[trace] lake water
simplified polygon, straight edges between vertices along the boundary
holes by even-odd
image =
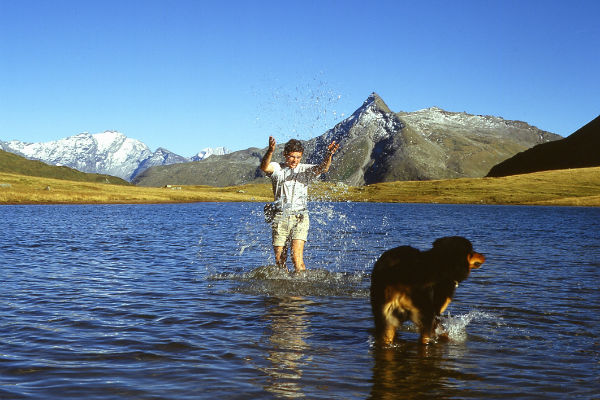
[[[600,399],[600,208],[326,203],[311,203],[311,230],[306,248],[307,275],[295,276],[270,273],[259,267],[273,263],[269,229],[262,219],[262,203],[207,203],[176,205],[114,205],[0,206],[0,273],[0,399],[193,399],[216,398],[255,399],[288,398],[325,399],[446,399],[525,398]],[[370,271],[375,260],[387,248],[408,244],[425,250],[438,236],[465,235],[488,260],[461,285],[443,320],[451,341],[427,346],[417,345],[418,334],[411,323],[402,328],[395,346],[383,349],[373,346],[373,326],[368,295]]]

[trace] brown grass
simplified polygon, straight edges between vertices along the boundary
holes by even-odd
[[[476,178],[430,181],[381,183],[362,187],[348,187],[331,183],[323,183],[313,186],[311,194],[315,200],[373,202],[488,204],[509,204],[579,206],[600,206],[600,167],[552,171],[498,178]],[[0,173],[0,204],[129,203],[162,203],[251,201],[266,202],[272,200],[271,184],[267,183],[222,188],[206,186],[182,186],[174,188],[152,188],[79,182]]]
[[[361,187],[350,187],[345,189],[320,186],[318,193],[321,197],[339,200],[385,202],[418,203],[494,204],[552,205],[571,206],[600,206],[600,167],[549,171],[498,178],[473,178],[412,182],[398,182],[382,183]]]
[[[0,204],[75,204],[79,203],[100,204],[111,203],[120,204],[205,202],[210,201],[218,202],[241,201],[269,201],[272,197],[269,186],[263,185],[248,185],[241,187],[220,188],[205,186],[179,186],[172,188],[153,188],[79,182],[0,173]]]

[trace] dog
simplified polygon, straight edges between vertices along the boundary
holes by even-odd
[[[435,340],[434,333],[440,317],[451,301],[458,284],[467,278],[471,270],[480,267],[485,261],[485,256],[474,251],[470,241],[460,236],[438,238],[434,241],[432,249],[424,251],[408,246],[398,247],[385,251],[375,263],[371,276],[370,298],[375,324],[376,342],[387,345],[393,342],[397,328],[409,319],[419,328],[421,344],[428,344]]]

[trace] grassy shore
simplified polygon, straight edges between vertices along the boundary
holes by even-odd
[[[391,182],[358,187],[349,187],[340,184],[322,183],[313,186],[311,194],[314,199],[336,201],[423,203],[492,204],[556,205],[565,206],[600,206],[600,167],[566,170],[550,171],[499,178],[476,178],[429,181]],[[19,175],[0,173],[0,204],[120,204],[247,201],[267,202],[272,200],[271,183],[255,184],[222,188],[206,186],[177,186],[169,188],[152,188],[96,183],[87,183]]]

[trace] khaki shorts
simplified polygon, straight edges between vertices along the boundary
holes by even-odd
[[[281,247],[285,246],[286,242],[289,238],[293,240],[301,240],[306,241],[307,239],[309,227],[309,217],[307,213],[299,214],[287,216],[283,216],[282,214],[277,214],[272,223],[273,246],[277,246]]]

